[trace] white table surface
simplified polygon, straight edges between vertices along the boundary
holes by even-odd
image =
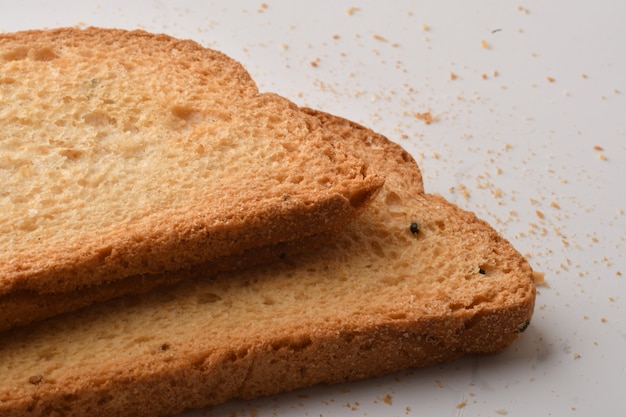
[[[190,411],[184,416],[555,416],[626,415],[626,322],[624,317],[626,268],[626,31],[624,2],[607,0],[588,2],[526,0],[434,1],[241,1],[21,1],[1,2],[0,31],[63,26],[105,26],[163,32],[221,50],[244,64],[263,91],[274,91],[299,104],[319,108],[363,123],[406,147],[420,162],[427,192],[438,193],[487,220],[529,258],[534,268],[544,273],[547,285],[540,287],[534,319],[526,334],[503,353],[492,357],[466,358],[452,363],[344,385],[316,387],[253,401],[237,401],[202,411]],[[436,119],[428,125],[415,114],[429,112]]]

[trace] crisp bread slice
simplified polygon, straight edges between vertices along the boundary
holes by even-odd
[[[4,416],[106,416],[160,416],[178,413],[184,409],[217,404],[233,398],[253,398],[317,384],[354,380],[455,359],[462,355],[497,352],[511,344],[528,325],[533,312],[535,293],[531,267],[509,242],[473,214],[463,210],[440,197],[424,193],[419,168],[407,152],[369,129],[324,113],[308,111],[341,137],[343,142],[387,176],[382,190],[367,208],[330,246],[245,270],[186,281],[173,288],[155,290],[143,296],[126,297],[6,333],[0,340],[0,413]]]
[[[357,215],[360,208],[375,194],[384,180],[348,151],[315,119],[287,100],[272,93],[260,93],[244,67],[225,55],[189,41],[144,32],[94,28],[64,28],[0,34],[0,296],[20,291],[59,293],[137,275],[174,271],[258,247],[296,241],[326,231],[340,229]]]

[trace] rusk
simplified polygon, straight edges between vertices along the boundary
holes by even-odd
[[[220,403],[233,398],[252,398],[321,383],[333,383],[376,376],[405,368],[430,365],[466,354],[495,353],[512,343],[530,323],[536,295],[531,268],[525,259],[485,222],[438,196],[424,193],[418,167],[407,152],[372,131],[342,119],[309,110],[387,178],[382,189],[372,203],[340,235],[333,245],[252,268],[202,279],[186,280],[172,289],[158,289],[141,296],[125,297],[3,334],[0,345],[0,416],[153,416],[173,414],[187,408]]]
[[[65,28],[0,34],[0,284],[0,296],[21,291],[59,293],[131,276],[174,270],[264,246],[296,241],[322,232],[343,227],[376,192],[384,180],[346,150],[319,122],[285,99],[270,93],[261,94],[243,66],[223,54],[189,41],[137,31]]]

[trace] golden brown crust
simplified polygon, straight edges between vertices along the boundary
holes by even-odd
[[[338,144],[333,144],[333,135],[287,100],[272,94],[259,94],[253,81],[240,64],[220,53],[202,47],[193,42],[139,31],[67,28],[47,31],[30,31],[0,35],[0,64],[5,82],[1,83],[3,140],[4,162],[11,175],[0,203],[0,295],[14,291],[61,292],[129,276],[173,270],[258,247],[296,240],[346,225],[381,186],[382,178]]]
[[[0,343],[0,356],[9,370],[4,375],[7,382],[0,382],[0,410],[8,416],[16,416],[28,409],[33,417],[62,412],[66,417],[84,415],[165,415],[234,398],[251,398],[324,382],[332,383],[365,378],[410,367],[427,366],[466,354],[495,353],[510,344],[526,328],[533,312],[535,293],[531,268],[519,253],[487,224],[440,197],[422,193],[415,164],[401,149],[368,129],[319,113],[313,113],[345,133],[347,127],[353,130],[352,146],[360,146],[388,179],[374,202],[347,228],[333,245],[278,262],[212,278],[186,281],[168,291],[153,291],[141,297],[123,298],[27,328],[10,331]]]

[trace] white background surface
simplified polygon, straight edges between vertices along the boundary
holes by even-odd
[[[83,1],[21,1],[1,2],[0,31],[63,26],[109,26],[163,32],[218,49],[241,61],[264,91],[274,91],[299,104],[319,108],[367,125],[409,149],[422,167],[427,192],[438,193],[488,221],[527,256],[535,269],[545,273],[547,286],[540,287],[534,321],[521,339],[503,353],[494,357],[467,358],[448,364],[345,385],[317,387],[248,402],[233,402],[204,411],[188,412],[186,416],[517,416],[553,416],[626,415],[626,322],[624,318],[626,267],[626,47],[625,2],[606,0],[590,2],[523,0],[368,2],[321,1],[305,2],[271,0],[263,1]],[[428,125],[414,115],[429,112],[437,119]]]

